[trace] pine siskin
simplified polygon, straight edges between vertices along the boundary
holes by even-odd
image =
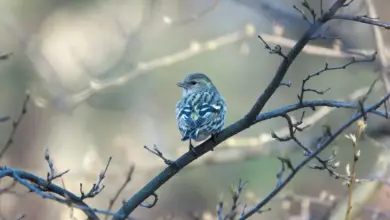
[[[176,104],[176,117],[179,130],[182,136],[182,141],[189,140],[190,144],[189,146],[191,151],[197,154],[193,149],[192,140],[199,142],[204,140],[208,137],[213,135],[222,130],[224,123],[226,112],[226,103],[210,79],[205,74],[199,73],[193,73],[186,76],[186,78],[181,82],[176,84],[183,89],[183,95],[181,100]]]

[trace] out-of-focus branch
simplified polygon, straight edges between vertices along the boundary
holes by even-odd
[[[380,27],[387,29],[390,29],[390,23],[386,22],[385,22],[374,20],[378,18],[373,18],[366,16],[349,15],[345,14],[338,14],[333,16],[333,19],[347,20],[352,21],[356,21],[358,22],[367,24]]]
[[[388,167],[390,159],[390,151],[380,143],[368,137],[365,137],[374,145],[381,145],[384,149],[379,155],[376,163],[373,167],[368,178],[374,180],[363,184],[358,185],[353,192],[353,198],[351,202],[351,206],[353,207],[351,215],[352,218],[356,217],[372,199],[383,185],[383,178],[388,171]],[[345,215],[345,211],[348,206],[348,198],[346,197],[341,200],[337,205],[330,215],[329,220],[336,220],[343,219]]]
[[[163,21],[168,24],[174,26],[178,26],[185,25],[189,23],[193,22],[215,10],[220,2],[220,0],[214,0],[212,4],[199,12],[183,19],[172,20],[170,17],[166,16],[163,17]]]
[[[65,95],[64,91],[53,94],[56,101],[62,100],[69,107],[75,106],[82,102],[94,94],[114,86],[122,85],[131,80],[141,75],[146,74],[153,70],[180,62],[205,52],[212,51],[224,46],[229,45],[254,36],[256,31],[254,24],[247,24],[244,31],[238,31],[228,34],[203,42],[192,42],[189,47],[185,49],[172,54],[161,57],[148,61],[143,61],[139,62],[135,69],[118,78],[112,80],[98,81],[91,81],[88,87],[80,91],[70,95]],[[15,35],[21,45],[28,53],[30,59],[40,67],[38,71],[43,73],[45,80],[54,88],[60,88],[54,83],[50,79],[55,71],[47,59],[36,48],[31,51],[27,51],[28,36],[17,24],[10,14],[10,18],[3,16],[3,21],[5,22],[11,33]],[[307,44],[303,47],[302,52],[309,54],[321,56],[343,58],[360,57],[368,55],[373,53],[373,51],[363,50],[352,50],[347,52],[334,48],[329,48]],[[276,35],[261,33],[261,37],[267,42],[271,44],[276,44],[286,48],[292,48],[298,41],[291,39]],[[128,36],[124,32],[124,36]]]
[[[387,55],[386,44],[385,46],[383,35],[382,35],[380,27],[376,26],[372,26],[374,34],[376,49],[378,53],[378,55],[380,66],[380,73],[382,80],[382,81],[385,86],[385,90],[386,92],[390,92],[390,87],[389,70],[388,68],[390,67],[389,62]],[[367,9],[367,13],[369,17],[373,18],[377,18],[378,16],[376,9],[372,1],[373,0],[365,0],[365,2]]]
[[[15,136],[16,131],[25,115],[27,112],[27,105],[29,101],[30,97],[31,96],[27,94],[22,106],[22,109],[19,115],[16,119],[17,120],[12,120],[12,129],[10,134],[8,138],[5,146],[1,149],[0,154],[0,158],[2,158],[8,149],[12,146],[13,142],[14,134]]]
[[[192,42],[188,48],[178,52],[148,61],[139,62],[136,68],[120,77],[109,81],[91,81],[89,87],[66,98],[71,105],[77,105],[97,92],[116,86],[122,85],[132,80],[141,75],[146,74],[153,70],[178,63],[203,53],[215,50],[222,47],[235,43],[254,36],[255,28],[252,24],[248,24],[245,29],[245,31],[239,31],[218,37],[214,39],[203,42]],[[309,54],[321,56],[343,58],[348,58],[355,57],[359,58],[366,55],[372,54],[373,51],[363,50],[353,50],[346,52],[335,49],[311,45],[306,45],[302,50],[302,52]],[[265,34],[261,34],[261,36],[266,42],[279,45],[286,48],[293,48],[297,41],[276,35]]]
[[[351,176],[350,180],[345,183],[348,187],[348,199],[346,211],[345,220],[349,220],[352,219],[351,212],[353,208],[352,204],[353,198],[354,186],[357,181],[356,172],[356,164],[360,157],[360,150],[358,149],[357,142],[358,144],[357,139],[361,138],[359,133],[356,138],[356,136],[352,134],[351,134],[348,136],[350,140],[352,140],[353,149],[353,153],[354,157],[353,158],[352,165],[351,167],[348,163],[346,169],[348,176]]]
[[[120,195],[125,188],[131,180],[132,176],[134,172],[135,167],[136,166],[132,165],[129,170],[127,174],[126,178],[124,182],[120,187],[113,198],[109,201],[109,205],[107,210],[110,211],[112,210],[113,206],[118,199]],[[105,218],[107,220],[109,216],[107,214]]]
[[[315,211],[322,210],[332,210],[332,207],[340,201],[343,197],[331,194],[327,191],[323,191],[317,196],[312,196],[304,194],[300,194],[293,192],[289,192],[285,194],[281,193],[273,200],[281,204],[283,210],[292,212],[296,213],[297,203],[300,204],[301,209],[301,213],[297,215],[292,216],[288,219],[300,219],[303,217],[311,219],[315,219],[322,220],[329,219],[329,216],[318,216],[318,213]],[[364,207],[363,213],[372,214],[372,219],[375,220],[380,219],[381,216],[386,217],[390,216],[388,212],[372,207]],[[259,200],[259,196],[256,195],[252,192],[247,192],[245,196],[249,203],[255,203]],[[343,216],[339,216],[338,220],[339,219],[343,219]],[[336,217],[331,219],[337,219]],[[312,215],[316,213],[317,215]],[[299,217],[301,218],[294,218]]]
[[[378,160],[378,162],[374,167],[372,173],[375,173],[376,176],[374,177],[375,181],[363,184],[356,188],[353,192],[353,199],[346,198],[341,202],[337,206],[331,216],[329,220],[334,220],[342,218],[344,210],[348,209],[348,207],[352,205],[354,207],[350,215],[353,219],[362,210],[364,205],[366,205],[379,190],[383,184],[379,179],[383,178],[388,170],[388,168],[390,161],[390,152],[385,147],[383,151]],[[381,79],[387,93],[390,92],[389,67],[389,60],[387,56],[387,52],[386,47],[382,33],[380,27],[388,28],[389,25],[378,21],[374,21],[377,23],[372,26],[374,34],[376,48],[378,53],[380,68],[379,72],[380,72]],[[371,22],[374,18],[375,19],[379,17],[375,7],[372,0],[364,0],[367,8],[367,16],[358,19],[364,19]],[[373,144],[377,144],[376,141],[372,140]],[[387,109],[386,102],[385,103],[385,109]],[[388,26],[380,26],[382,25],[386,25]],[[368,137],[370,141],[372,139]]]
[[[217,206],[217,214],[218,220],[234,220],[238,214],[238,207],[240,203],[239,200],[243,190],[247,182],[245,182],[240,179],[238,185],[235,187],[232,186],[231,188],[232,198],[232,202],[231,207],[229,211],[225,216],[223,213],[223,205],[224,205],[223,201],[220,201]],[[245,210],[245,207],[242,209]]]

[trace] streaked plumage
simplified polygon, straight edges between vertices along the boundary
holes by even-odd
[[[179,130],[182,136],[182,141],[191,140],[191,139],[198,142],[203,140],[223,129],[226,111],[226,105],[224,99],[222,98],[210,79],[205,74],[199,73],[194,73],[189,75],[181,82],[177,85],[183,88],[183,96],[176,106],[176,117]]]

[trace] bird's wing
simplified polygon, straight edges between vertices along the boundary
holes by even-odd
[[[180,123],[181,127],[183,127],[183,129],[188,129],[197,127],[196,126],[196,122],[195,124],[196,118],[194,112],[195,112],[191,106],[187,105],[183,106],[179,109],[178,110],[176,115],[178,123]]]
[[[201,94],[195,94],[184,99],[179,102],[176,107],[176,118],[178,123],[178,127],[182,136],[182,140],[185,140],[191,137],[197,136],[199,129],[204,130],[202,129],[210,130],[215,129],[214,127],[219,125],[224,119],[222,113],[226,112],[226,108],[224,100],[220,97],[217,97],[215,93],[210,92],[206,92]],[[214,120],[221,121],[217,123],[213,123]],[[216,119],[220,116],[220,120]]]
[[[221,100],[211,104],[207,103],[201,103],[197,109],[197,114],[198,116],[196,120],[195,121],[197,127],[202,127],[209,124],[213,121],[218,117],[222,115],[220,114],[225,111],[225,106],[223,100]]]
[[[182,136],[182,140],[186,140],[193,135],[191,134],[196,131],[196,124],[194,119],[193,118],[193,107],[183,102],[179,102],[177,105],[176,110],[176,117],[178,125],[178,128]]]

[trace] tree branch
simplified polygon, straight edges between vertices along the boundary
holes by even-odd
[[[303,35],[302,37],[287,55],[280,65],[274,77],[262,94],[256,101],[251,110],[241,119],[224,129],[213,138],[213,140],[209,139],[195,148],[197,152],[200,156],[215,148],[220,143],[230,137],[248,128],[255,123],[257,116],[280,85],[289,67],[304,47],[310,40],[313,34],[336,13],[337,10],[343,6],[346,0],[337,0],[330,8],[327,12],[317,19],[316,23],[309,28]],[[170,165],[148,183],[124,204],[117,212],[118,215],[113,218],[115,220],[119,220],[124,219],[120,216],[127,216],[131,213],[146,199],[183,168],[189,164],[197,158],[190,151],[181,156],[176,162],[179,166]]]
[[[19,115],[16,120],[12,120],[12,129],[8,139],[5,146],[1,149],[0,154],[0,158],[2,158],[8,149],[12,146],[13,142],[13,138],[16,132],[16,131],[25,115],[27,112],[27,105],[30,99],[30,95],[28,93],[23,103],[22,109]]]
[[[337,14],[332,17],[332,19],[346,20],[359,22],[380,27],[387,29],[390,29],[390,23],[376,20],[374,20],[378,18],[371,18],[367,16],[363,15],[364,16],[353,15],[341,14]]]
[[[0,179],[6,176],[8,176],[15,179],[19,182],[26,186],[30,190],[32,190],[40,195],[45,198],[49,198],[66,204],[68,203],[57,198],[52,196],[47,196],[50,194],[42,194],[40,189],[32,185],[24,182],[22,182],[26,180],[38,186],[45,186],[45,190],[52,192],[65,198],[69,198],[70,202],[83,207],[90,207],[85,203],[77,196],[71,192],[53,183],[48,183],[47,180],[25,171],[4,167],[0,168]],[[89,219],[95,220],[99,219],[97,215],[90,209],[84,211],[86,215],[87,215]]]
[[[344,124],[335,132],[331,135],[322,143],[318,146],[316,150],[307,157],[300,163],[294,169],[280,185],[279,185],[265,197],[262,201],[257,204],[244,215],[239,218],[239,220],[243,220],[248,218],[259,211],[272,199],[290,182],[300,169],[302,169],[309,162],[325,149],[328,145],[334,141],[337,136],[338,136],[347,128],[365,115],[365,113],[359,112],[352,117],[349,121]],[[367,107],[367,111],[377,110],[381,105],[389,99],[390,93],[385,96],[378,102],[368,108]]]

